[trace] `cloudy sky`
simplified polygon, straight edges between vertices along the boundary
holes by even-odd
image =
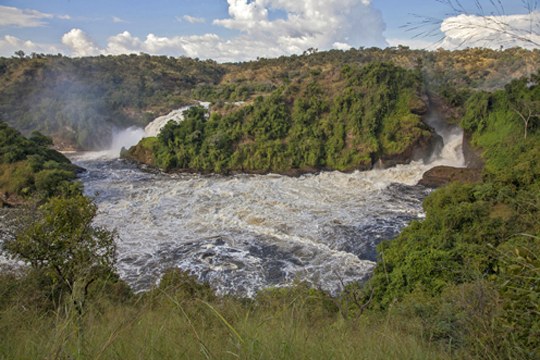
[[[434,49],[440,47],[452,49],[466,46],[505,47],[514,46],[537,47],[540,42],[540,11],[533,8],[527,9],[522,0],[501,0],[502,7],[494,7],[489,0],[479,0],[484,8],[477,8],[475,0],[446,0],[450,5],[441,4],[441,0],[167,0],[140,1],[127,0],[0,0],[0,56],[12,56],[15,51],[22,50],[28,53],[60,53],[70,56],[91,56],[103,54],[143,53],[204,58],[211,58],[220,61],[236,61],[301,53],[310,48],[325,50],[376,46],[383,47],[401,44],[415,48]],[[451,4],[462,4],[465,9],[452,9]],[[427,24],[415,29],[416,25],[430,18]],[[428,32],[432,37],[417,36]]]

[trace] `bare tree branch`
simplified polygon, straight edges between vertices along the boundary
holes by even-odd
[[[515,108],[513,109],[522,120],[524,124],[524,139],[527,139],[529,125],[532,119],[536,118],[540,118],[540,113],[536,113],[534,108],[533,110],[534,103],[530,104],[526,103],[522,103],[521,106],[522,110]]]

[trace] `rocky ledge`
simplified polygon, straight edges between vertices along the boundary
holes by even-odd
[[[471,183],[477,183],[482,181],[482,168],[458,168],[447,166],[437,166],[427,171],[418,184],[428,187],[434,188],[439,187],[452,182]]]

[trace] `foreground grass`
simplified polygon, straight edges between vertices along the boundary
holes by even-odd
[[[385,317],[370,316],[359,319],[345,319],[322,299],[309,298],[301,291],[292,290],[285,296],[274,294],[262,301],[248,301],[226,298],[214,298],[207,301],[189,297],[184,294],[159,291],[145,295],[128,304],[116,304],[104,299],[95,299],[82,319],[69,310],[69,306],[45,314],[41,311],[25,310],[15,306],[3,309],[0,320],[0,358],[5,359],[289,359],[442,359],[449,358],[434,346],[407,331],[412,324]]]

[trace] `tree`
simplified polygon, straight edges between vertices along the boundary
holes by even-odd
[[[529,125],[534,118],[540,118],[540,101],[535,101],[525,102],[523,101],[519,109],[518,108],[514,109],[514,110],[522,120],[524,124],[524,139],[528,138],[527,137]]]
[[[60,296],[64,293],[71,295],[78,313],[82,314],[89,287],[93,282],[99,279],[114,276],[113,267],[116,260],[116,247],[115,243],[116,233],[91,224],[98,208],[90,199],[81,195],[70,198],[52,198],[39,209],[37,218],[13,238],[8,240],[4,244],[5,250],[15,258],[25,261],[34,269],[48,277],[59,292]]]
[[[13,53],[21,59],[23,59],[25,56],[25,52],[23,50],[20,50],[16,51]]]
[[[53,141],[51,138],[44,135],[38,131],[33,131],[28,139],[36,144],[36,145],[44,147],[52,147],[53,145]]]

